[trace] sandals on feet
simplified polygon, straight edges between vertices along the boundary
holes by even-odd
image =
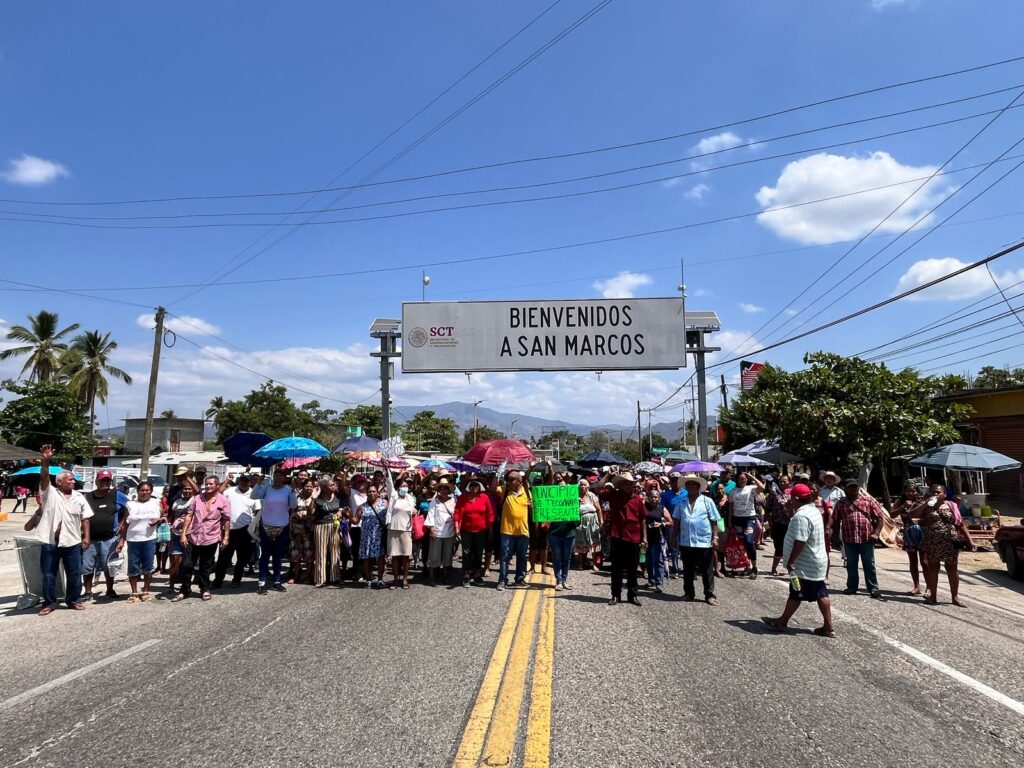
[[[175,603],[180,602],[186,599],[186,595],[181,594],[179,593],[170,601]]]
[[[837,633],[832,629],[828,629],[824,627],[820,627],[813,630],[813,634],[818,636],[830,638],[835,638]]]
[[[133,593],[128,597],[127,602],[129,604],[134,604],[140,602],[141,599],[139,593]]]
[[[768,617],[762,617],[762,621],[769,627],[771,631],[778,633],[782,633],[786,632],[786,628],[778,624],[776,619]]]
[[[41,608],[38,615],[43,616],[49,615],[54,611],[54,607],[51,605],[46,605]]]
[[[155,598],[154,594],[146,592],[141,594],[140,598],[142,602],[152,602]]]
[[[212,599],[212,595],[208,592],[204,592],[203,594],[202,592],[201,599],[204,601],[208,601]]]

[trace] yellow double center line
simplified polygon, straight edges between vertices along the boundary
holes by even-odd
[[[519,590],[513,597],[467,723],[453,764],[453,768],[477,768],[512,765],[519,730],[521,709],[530,673],[530,661],[533,656],[526,735],[522,763],[524,768],[544,768],[550,764],[551,697],[554,642],[554,600],[550,577],[534,576],[533,586],[546,585],[544,589]]]

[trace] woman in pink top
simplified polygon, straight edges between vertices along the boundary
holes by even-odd
[[[227,546],[230,528],[230,503],[224,495],[219,492],[219,482],[215,476],[209,476],[205,479],[203,492],[194,497],[187,511],[180,538],[182,546],[186,549],[191,566],[184,569],[180,593],[172,601],[178,602],[190,596],[193,577],[195,576],[203,601],[211,599],[210,588],[210,574],[213,568],[218,545]]]

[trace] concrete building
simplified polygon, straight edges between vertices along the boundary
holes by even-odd
[[[204,420],[187,418],[153,418],[152,447],[164,451],[202,451],[204,446]],[[145,418],[131,418],[125,420],[124,444],[123,453],[128,454],[138,454],[142,453]]]
[[[958,425],[963,435],[963,442],[983,447],[1024,462],[1024,385],[994,389],[972,389],[941,396],[941,400],[957,402],[971,407],[974,411],[965,423]],[[1008,471],[990,474],[986,480],[988,491],[993,495],[1023,499],[1022,482],[1024,475],[1020,472]]]

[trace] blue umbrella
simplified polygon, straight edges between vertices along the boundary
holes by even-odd
[[[459,459],[458,459],[448,463],[451,468],[459,472],[472,473],[480,472],[481,468],[479,465]]]
[[[947,469],[961,471],[993,472],[1017,469],[1021,466],[1021,462],[991,450],[977,446],[962,444],[953,444],[931,450],[907,462],[912,466],[936,469]]]
[[[258,449],[253,455],[260,458],[279,459],[318,457],[328,456],[330,452],[323,446],[314,440],[308,438],[291,436],[275,440]]]
[[[448,471],[456,470],[456,468],[453,464],[439,459],[429,459],[422,462],[418,465],[418,468],[428,471],[432,471],[436,469]]]
[[[332,453],[367,452],[380,452],[379,439],[366,435],[359,435],[361,436],[348,438],[337,445],[332,449]]]
[[[39,475],[41,471],[41,466],[30,466],[15,472],[10,476],[27,475]],[[59,466],[50,465],[48,471],[51,476],[55,476],[61,472],[66,471],[71,471]],[[73,475],[76,481],[81,481],[81,477],[77,475]]]
[[[606,465],[631,465],[630,460],[621,456],[608,451],[600,450],[602,451],[593,451],[581,457],[577,463],[582,466],[587,467],[596,467]]]
[[[733,452],[722,455],[718,458],[717,463],[721,465],[730,464],[738,466],[759,467],[773,466],[770,462],[748,455]]]
[[[223,447],[225,455],[233,461],[244,466],[251,466],[268,467],[275,463],[273,459],[254,456],[256,451],[274,440],[264,432],[239,432],[224,440]]]

